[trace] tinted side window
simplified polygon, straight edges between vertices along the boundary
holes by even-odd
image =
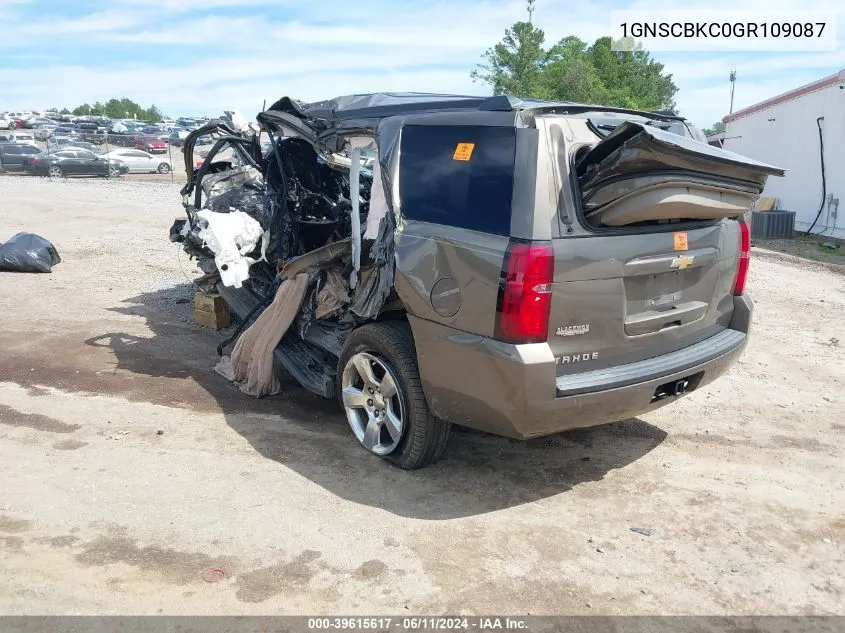
[[[16,155],[21,153],[19,147],[13,146],[5,146],[0,150],[3,155]]]
[[[422,126],[406,125],[402,132],[399,176],[402,213],[412,219],[508,236],[510,230],[512,193],[513,189],[516,129],[509,127],[460,126]]]

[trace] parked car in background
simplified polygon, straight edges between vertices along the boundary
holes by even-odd
[[[74,143],[80,141],[75,137],[60,135],[58,135],[55,129],[53,133],[47,140],[47,148],[53,148],[72,145]]]
[[[77,132],[73,126],[63,125],[59,125],[54,131],[54,136],[62,136],[73,137],[77,136]]]
[[[0,115],[0,129],[8,130],[9,129],[15,129],[17,125],[15,119],[5,114]]]
[[[130,173],[158,173],[165,174],[170,173],[172,167],[167,159],[136,149],[116,149],[100,156],[126,163]]]
[[[188,136],[189,132],[183,128],[178,127],[174,127],[171,132],[168,138],[168,142],[173,146],[180,147],[184,144],[184,139]]]
[[[54,177],[88,175],[116,177],[129,172],[125,163],[104,157],[100,157],[90,151],[79,149],[62,149],[55,152],[44,152],[24,158],[23,165],[24,171],[37,175]]]
[[[23,167],[24,157],[36,155],[40,152],[39,148],[29,145],[4,142],[0,142],[0,171],[22,171]]]
[[[38,125],[49,124],[54,124],[54,122],[44,117],[39,116],[37,117],[33,117],[25,120],[24,127],[27,129],[34,129],[38,127]]]
[[[10,127],[7,122],[7,129],[22,128],[26,125],[26,122],[36,117],[31,111],[10,111],[4,114],[6,117],[14,122],[14,126]]]
[[[55,148],[58,149],[64,149],[69,148],[78,149],[91,152],[97,155],[103,154],[103,149],[96,144],[72,138],[71,143]]]
[[[8,132],[3,135],[8,143],[36,145],[35,139],[32,133],[20,131],[21,132]]]
[[[95,144],[80,140],[79,138],[57,137],[50,137],[47,142],[47,152],[54,152],[65,149],[75,149],[89,151],[98,155],[103,153],[103,149]]]
[[[154,136],[148,135],[143,135],[135,137],[135,148],[152,154],[162,154],[167,152],[167,143]]]
[[[84,140],[91,142],[100,142],[100,140],[104,138],[104,134],[100,132],[98,124],[90,121],[77,123],[75,124],[74,129],[77,135]]]
[[[136,135],[127,133],[109,133],[107,136],[107,142],[110,146],[135,148],[135,143]]]
[[[169,138],[170,132],[158,126],[145,126],[142,130],[143,134],[154,137],[162,141],[167,142]]]
[[[46,141],[50,138],[57,127],[55,124],[41,124],[37,126],[33,133],[36,140],[42,141]]]

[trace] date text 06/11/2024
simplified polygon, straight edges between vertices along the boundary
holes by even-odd
[[[418,631],[422,630],[441,631],[462,631],[527,630],[527,624],[523,619],[511,617],[409,617],[400,618],[382,617],[353,617],[343,618],[321,617],[308,619],[308,631],[346,630],[397,631]]]

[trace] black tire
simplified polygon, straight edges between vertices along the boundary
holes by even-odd
[[[157,172],[160,174],[166,174],[170,172],[171,170],[169,164],[165,163],[161,163],[158,165]]]
[[[429,410],[420,380],[413,337],[407,323],[394,321],[364,325],[353,332],[347,340],[338,363],[338,384],[349,359],[356,353],[367,352],[378,357],[386,364],[397,379],[397,388],[407,419],[404,426],[402,438],[396,449],[383,457],[400,468],[409,470],[421,468],[434,463],[442,456],[447,443],[451,425],[433,416]]]

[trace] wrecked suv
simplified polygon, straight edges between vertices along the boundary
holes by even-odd
[[[503,96],[483,98],[417,94],[373,94],[306,104],[285,97],[257,116],[257,125],[220,119],[197,130],[184,140],[188,181],[182,192],[187,218],[172,226],[171,239],[182,243],[204,273],[197,284],[220,293],[245,326],[232,354],[234,378],[245,392],[258,396],[280,389],[272,375],[283,368],[309,391],[341,402],[354,435],[367,450],[407,469],[433,463],[443,452],[452,423],[520,440],[625,419],[664,405],[722,375],[740,355],[747,341],[753,303],[744,293],[750,234],[740,219],[777,168],[705,144],[695,128],[674,116],[564,103],[529,102]],[[194,147],[203,136],[214,142],[201,162],[194,160]]]

